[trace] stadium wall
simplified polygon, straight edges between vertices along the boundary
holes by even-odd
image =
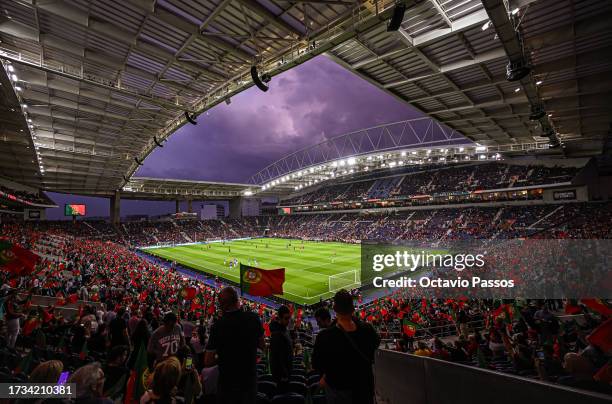
[[[376,354],[374,367],[376,395],[380,404],[403,404],[408,402],[412,404],[492,404],[543,403],[568,404],[597,404],[610,403],[609,396],[566,387],[464,365],[393,351],[381,349]]]

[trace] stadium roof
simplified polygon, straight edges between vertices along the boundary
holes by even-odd
[[[177,0],[36,1],[32,0],[0,0],[0,56],[17,95],[7,93],[0,112],[3,140],[1,169],[19,181],[54,191],[104,194],[123,187],[145,158],[181,126],[204,111],[253,85],[250,75],[251,65],[273,76],[325,52],[338,63],[477,142],[490,145],[532,142],[551,126],[566,142],[568,155],[598,154],[610,127],[612,41],[610,17],[612,2],[592,0],[432,0],[410,1],[399,32],[386,32],[395,1],[306,0],[223,0],[200,2]],[[532,74],[513,84],[505,80],[506,62],[526,58],[533,66]],[[533,123],[527,116],[538,105],[551,115]],[[11,84],[2,74],[3,92]],[[23,115],[13,112],[21,103]],[[32,139],[20,130],[30,128]]]
[[[612,119],[610,71],[612,67],[612,2],[595,0],[508,0],[509,10],[503,0],[431,0],[409,7],[399,32],[387,33],[382,25],[342,44],[329,53],[337,62],[396,97],[404,100],[480,144],[504,144],[514,142],[529,142],[542,135],[541,125],[528,119],[532,108],[540,105],[549,116],[544,118],[567,144],[567,153],[575,155],[598,154],[601,150],[604,136],[609,134]],[[524,60],[533,65],[532,73],[520,81],[510,82],[505,79],[508,60]]]
[[[121,199],[145,199],[149,200],[160,199],[168,200],[187,199],[224,199],[242,196],[249,196],[260,187],[254,185],[244,184],[198,181],[193,181],[174,179],[161,179],[142,177],[132,177],[128,183],[121,189]]]

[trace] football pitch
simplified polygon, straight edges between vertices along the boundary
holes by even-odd
[[[284,294],[278,297],[300,304],[309,305],[332,296],[337,289],[358,287],[361,262],[360,245],[335,242],[322,242],[269,238],[239,240],[180,246],[148,248],[143,249],[146,253],[172,261],[195,270],[220,277],[236,283],[240,281],[238,266],[230,267],[229,262],[235,259],[244,264],[266,269],[285,268]]]

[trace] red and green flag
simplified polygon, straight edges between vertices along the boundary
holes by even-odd
[[[276,294],[283,294],[283,286],[285,279],[285,268],[273,269],[263,269],[241,264],[240,267],[240,287],[242,292],[254,296],[270,296]]]
[[[137,403],[145,391],[143,380],[143,376],[147,368],[147,356],[144,344],[141,344],[139,348],[134,366],[130,373],[130,375],[126,387],[126,392],[124,398],[124,403],[126,404]]]
[[[407,336],[408,337],[414,337],[418,328],[417,324],[407,320],[408,319],[404,319],[402,325],[403,334]]]
[[[4,240],[0,240],[0,268],[16,275],[26,275],[34,271],[36,265],[40,260],[39,256],[30,251],[3,239]]]

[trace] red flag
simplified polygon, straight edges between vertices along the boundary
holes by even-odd
[[[407,320],[403,320],[402,329],[404,334],[409,337],[414,337],[415,334],[418,327],[418,325]]]
[[[148,291],[146,290],[145,290],[141,292],[138,297],[139,300],[142,301],[146,300],[146,299],[148,295]]]
[[[602,367],[593,377],[596,380],[600,382],[609,384],[612,383],[612,368],[611,363],[608,363]]]
[[[181,293],[181,297],[186,300],[193,300],[195,297],[197,293],[197,289],[194,287],[186,287],[182,289]]]
[[[31,273],[35,268],[36,264],[40,261],[40,257],[30,251],[3,239],[4,240],[0,240],[0,268],[16,275],[26,275]]]
[[[285,279],[285,268],[266,270],[241,264],[240,269],[240,281],[241,291],[249,294],[253,296],[270,296],[276,294],[283,294],[283,286]]]
[[[612,316],[612,309],[607,306],[604,302],[599,299],[582,299],[581,302],[586,306],[592,310],[599,313],[604,316],[608,317]]]
[[[28,336],[39,326],[40,322],[38,318],[34,317],[35,318],[30,318],[25,322],[23,330],[23,334],[24,336]]]
[[[263,326],[264,330],[264,334],[266,337],[270,337],[271,335],[271,333],[269,323],[264,323]]]
[[[565,314],[572,315],[578,314],[582,312],[582,310],[579,306],[568,302],[565,307]]]
[[[75,293],[68,295],[67,302],[68,304],[75,303],[78,301],[78,295]]]
[[[587,337],[587,341],[591,344],[597,347],[607,354],[612,350],[612,319],[609,319],[599,326]]]

